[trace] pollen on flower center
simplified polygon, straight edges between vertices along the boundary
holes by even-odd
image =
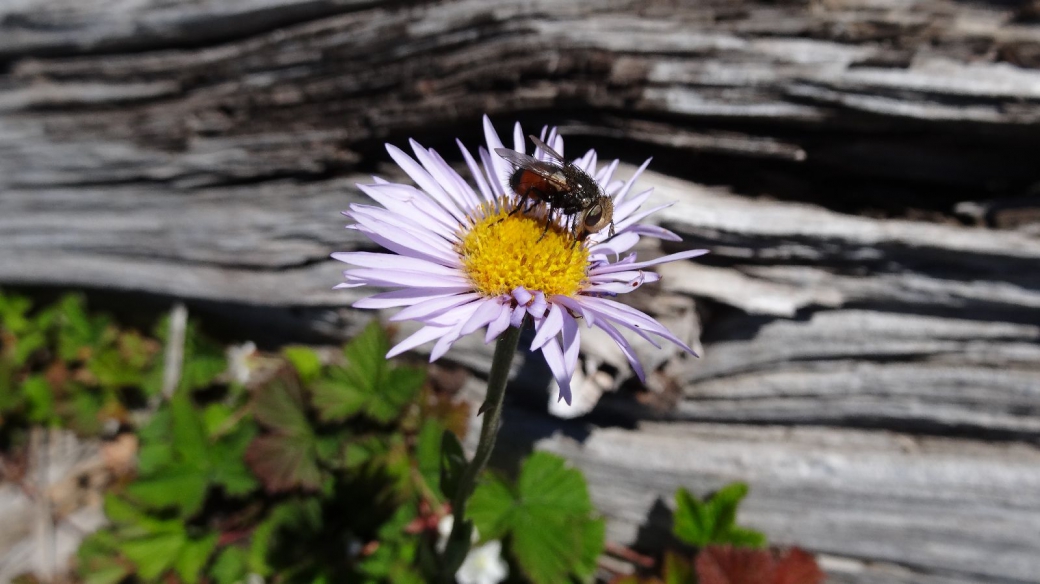
[[[583,244],[577,243],[569,232],[554,224],[545,232],[545,217],[534,217],[521,213],[510,215],[507,208],[478,221],[464,237],[459,250],[466,271],[477,291],[486,296],[495,296],[510,292],[520,286],[532,292],[541,291],[547,296],[555,294],[572,295],[579,291],[585,278],[589,253]]]

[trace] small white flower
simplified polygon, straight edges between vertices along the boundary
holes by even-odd
[[[256,353],[257,347],[252,341],[248,341],[240,345],[232,345],[227,348],[226,353],[228,364],[228,373],[231,379],[236,382],[243,385],[249,382],[251,374],[250,358]]]
[[[498,584],[507,578],[509,572],[508,565],[501,557],[501,541],[493,540],[481,546],[471,549],[465,560],[456,574],[457,584]]]
[[[501,541],[493,540],[485,544],[471,549],[456,574],[457,584],[497,584],[505,579],[508,575],[508,564],[501,558]],[[438,523],[438,537],[437,548],[438,552],[443,553],[453,526],[453,515],[445,515]],[[475,526],[470,540],[474,543],[479,540],[479,535]]]

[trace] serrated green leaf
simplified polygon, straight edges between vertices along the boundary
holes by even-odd
[[[422,369],[407,367],[392,367],[384,357],[390,345],[385,333],[378,323],[373,322],[348,344],[344,350],[348,363],[346,368],[331,368],[327,377],[312,384],[312,394],[315,406],[323,422],[340,422],[355,415],[362,414],[379,423],[390,423],[400,416],[404,407],[413,401],[424,380],[425,374]]]
[[[306,384],[308,384],[316,379],[320,374],[323,366],[321,358],[316,351],[308,347],[302,346],[292,346],[282,349],[283,356],[290,362],[300,378]]]
[[[580,543],[579,531],[573,526],[560,521],[553,521],[547,524],[527,519],[517,520],[513,527],[512,552],[522,570],[529,580],[535,584],[550,584],[567,581],[569,573],[577,567],[573,552]]]
[[[231,546],[225,548],[220,552],[209,571],[215,583],[216,584],[237,584],[245,580],[247,573],[247,563],[248,555],[246,551],[240,547],[236,546]]]
[[[104,500],[104,511],[107,518],[114,523],[121,524],[140,523],[145,517],[143,511],[129,502],[111,493],[106,493]]]
[[[748,494],[748,486],[743,483],[732,483],[722,488],[704,502],[700,501],[682,487],[676,492],[676,508],[673,524],[673,532],[676,537],[689,544],[700,547],[726,544],[750,547],[759,547],[767,544],[764,534],[734,525],[739,502]]]
[[[175,455],[182,461],[201,469],[209,468],[210,446],[201,417],[193,405],[185,392],[177,391],[170,402],[171,418],[171,428]]]
[[[47,344],[47,339],[45,333],[40,330],[32,330],[23,332],[16,340],[11,354],[14,367],[21,367],[25,365],[29,358],[31,356]]]
[[[341,422],[364,411],[368,399],[366,394],[356,388],[353,382],[345,381],[346,375],[342,374],[336,378],[320,380],[310,386],[312,398],[320,419],[325,422]]]
[[[217,461],[211,468],[209,477],[213,482],[223,487],[225,493],[231,496],[239,496],[244,495],[256,489],[257,483],[255,476],[250,470],[245,461],[246,452],[257,434],[257,428],[250,420],[240,422],[234,430],[217,441],[212,448],[212,460]]]
[[[137,568],[139,576],[145,580],[153,580],[157,578],[170,568],[188,540],[184,532],[174,532],[172,533],[161,533],[146,537],[125,541],[120,546],[121,551]]]
[[[226,405],[221,403],[214,403],[206,406],[202,412],[202,420],[206,436],[213,438],[228,432],[232,423],[233,410]]]
[[[518,480],[517,489],[522,504],[562,515],[584,515],[590,513],[593,509],[584,478],[579,470],[568,467],[564,458],[545,452],[535,452],[524,463]]]
[[[30,322],[27,316],[32,307],[32,303],[30,299],[24,296],[15,295],[0,293],[0,328],[7,330],[16,335],[20,335],[30,327]]]
[[[324,434],[316,437],[315,446],[316,454],[318,459],[332,466],[337,463],[345,445],[349,439],[349,435],[346,431],[342,431],[331,434]]]
[[[709,516],[702,503],[688,491],[683,488],[679,488],[676,493],[676,509],[673,520],[673,532],[676,537],[690,545],[699,546],[709,545],[715,528],[714,517]]]
[[[125,566],[117,563],[113,563],[103,567],[94,568],[84,572],[82,575],[83,579],[83,584],[117,584],[126,578],[130,574],[130,570]]]
[[[292,435],[308,435],[312,434],[311,426],[305,414],[303,397],[298,386],[294,381],[283,378],[277,378],[269,384],[257,390],[253,404],[254,414],[258,422],[283,434]]]
[[[735,482],[725,486],[714,493],[705,506],[707,511],[714,519],[714,536],[724,533],[734,525],[738,506],[740,502],[748,493],[748,487],[745,483]]]
[[[70,429],[78,433],[86,435],[95,435],[101,433],[102,425],[99,414],[103,405],[103,397],[98,393],[77,384],[70,384],[71,398],[66,400],[64,404],[56,404],[60,414]]]
[[[202,575],[202,571],[216,547],[218,535],[214,533],[203,538],[186,540],[173,564],[174,569],[184,584],[196,584]]]
[[[84,583],[95,584],[115,584],[119,582],[131,573],[131,567],[119,557],[116,538],[110,530],[101,530],[85,538],[77,551],[77,572]]]
[[[351,368],[359,372],[361,379],[370,380],[374,384],[366,388],[370,390],[375,389],[374,383],[380,379],[380,374],[386,363],[386,354],[389,350],[389,340],[384,330],[377,321],[373,320],[350,342],[344,348],[344,353]]]
[[[344,468],[354,470],[367,463],[376,457],[384,455],[388,450],[388,446],[384,438],[378,435],[367,435],[355,439],[345,444],[340,454],[339,465]]]
[[[584,479],[579,470],[568,468],[563,458],[544,452],[535,452],[522,466],[515,491],[510,490],[501,479],[493,478],[481,482],[470,502],[470,514],[484,538],[499,539],[509,534],[512,544],[511,551],[522,571],[534,584],[550,584],[567,581],[571,576],[587,581],[594,569],[593,551],[602,547],[604,524],[592,516],[593,509]]]
[[[721,543],[729,544],[734,546],[741,547],[759,548],[766,547],[768,543],[767,537],[763,533],[750,529],[734,526],[728,530],[719,538]]]
[[[180,517],[191,517],[202,507],[207,490],[207,476],[194,465],[181,463],[163,468],[147,478],[138,479],[127,487],[127,495],[152,509],[178,508]]]
[[[242,459],[227,459],[224,463],[214,467],[211,476],[214,483],[221,486],[226,494],[233,497],[239,497],[254,491],[258,485],[256,478]]]
[[[589,520],[580,531],[581,539],[581,546],[578,550],[578,561],[573,571],[580,581],[588,583],[593,582],[597,566],[597,560],[603,552],[605,547],[606,527],[606,521],[602,518]]]
[[[499,476],[492,474],[485,474],[482,481],[478,484],[469,502],[468,515],[474,522],[482,537],[489,539],[502,539],[512,527],[512,514],[516,505],[516,496],[510,487]]]
[[[31,424],[48,425],[58,421],[54,402],[53,389],[42,374],[36,374],[26,378],[21,387],[27,407],[27,416]]]
[[[313,436],[307,435],[287,435],[274,434],[257,437],[251,444],[246,453],[247,462],[269,492],[285,492],[298,487],[313,490],[320,489],[322,482],[322,474],[317,462],[317,456]]]
[[[398,418],[401,414],[403,407],[412,402],[415,398],[425,379],[425,370],[409,367],[398,367],[385,372],[373,396],[368,400],[366,414],[373,419],[382,423],[388,423]]]
[[[227,368],[226,358],[222,355],[217,356],[195,356],[185,360],[182,370],[179,387],[189,390],[203,389],[213,384],[221,374],[225,372]]]
[[[100,342],[108,325],[107,319],[99,317],[92,319],[87,315],[83,298],[77,295],[70,295],[65,297],[59,302],[60,322],[58,338],[58,351],[61,358],[66,361],[72,361],[81,358],[85,349],[89,350],[96,347]]]

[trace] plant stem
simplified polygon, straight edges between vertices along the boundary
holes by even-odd
[[[447,583],[455,583],[454,575],[464,560],[471,546],[470,535],[471,531],[466,524],[465,515],[466,505],[475,488],[477,479],[487,464],[493,449],[499,428],[506,385],[511,364],[517,349],[522,327],[509,327],[497,340],[489,377],[485,401],[480,410],[484,416],[479,439],[474,456],[463,472],[452,500],[453,525],[444,556],[442,580]]]

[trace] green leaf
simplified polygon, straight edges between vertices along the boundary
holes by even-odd
[[[484,478],[477,486],[469,502],[468,515],[474,522],[483,538],[490,539],[502,539],[512,527],[512,516],[517,498],[512,489],[501,478],[493,474],[485,474]]]
[[[680,487],[676,493],[676,508],[673,521],[673,532],[676,537],[690,545],[699,546],[704,546],[709,544],[715,528],[714,518],[707,513],[705,506],[688,491]]]
[[[170,533],[160,533],[145,537],[123,542],[120,546],[121,552],[136,565],[140,577],[145,580],[154,580],[170,568],[188,540],[183,532],[172,532]]]
[[[273,429],[274,433],[255,438],[246,451],[245,460],[270,492],[283,492],[298,487],[315,490],[321,486],[322,476],[318,463],[318,449],[317,438],[305,413],[303,397],[294,378],[279,377],[257,392],[254,403],[255,416],[259,422]]]
[[[384,330],[377,321],[373,320],[350,342],[344,348],[344,353],[351,367],[360,374],[360,378],[371,382],[378,381],[386,365],[386,354],[390,349],[389,340]],[[375,389],[374,384],[367,389]]]
[[[53,390],[43,375],[35,374],[26,378],[22,385],[22,391],[26,401],[28,418],[31,424],[49,425],[58,421],[54,401]]]
[[[36,330],[26,331],[16,339],[13,352],[13,364],[17,367],[22,367],[35,352],[46,346],[47,342],[47,338],[43,331]]]
[[[227,370],[227,361],[223,347],[200,334],[195,322],[189,322],[185,332],[184,357],[178,388],[184,389],[190,392],[208,387],[216,382],[219,377]]]
[[[72,361],[80,359],[101,345],[109,325],[108,319],[101,317],[91,318],[86,312],[85,302],[82,296],[70,295],[63,298],[59,303],[60,320],[58,339],[58,346],[59,356],[66,361]]]
[[[606,527],[606,521],[602,518],[590,520],[581,533],[581,546],[578,550],[578,562],[573,572],[582,582],[592,582],[597,568],[597,561],[604,551],[605,547]]]
[[[397,367],[386,372],[379,387],[369,401],[366,413],[371,418],[382,423],[389,423],[399,417],[403,408],[414,400],[425,379],[425,371],[419,368],[405,367]]]
[[[28,297],[0,293],[0,328],[11,332],[16,335],[20,335],[26,331],[31,325],[27,316],[32,307],[32,302]]]
[[[209,571],[209,572],[216,584],[237,584],[245,580],[248,573],[247,566],[248,554],[244,549],[238,546],[231,546],[225,548],[220,552]]]
[[[447,499],[452,499],[458,489],[458,485],[467,463],[461,442],[453,432],[446,430],[442,433],[439,466],[439,483],[441,491]]]
[[[180,553],[172,565],[182,581],[187,584],[196,584],[203,569],[216,547],[218,535],[214,533],[203,538],[187,540],[182,547]]]
[[[415,464],[426,485],[440,497],[438,485],[440,477],[440,458],[442,434],[446,431],[438,421],[428,418],[422,425],[415,440],[414,453]]]
[[[196,466],[182,463],[176,465],[165,467],[146,478],[139,479],[127,486],[127,494],[141,503],[154,509],[177,508],[181,517],[191,517],[202,507],[207,491],[207,478]]]
[[[523,572],[535,584],[550,584],[567,581],[572,576],[588,582],[594,570],[594,557],[603,546],[604,522],[592,516],[593,509],[584,478],[578,470],[567,467],[564,459],[546,452],[536,452],[523,464],[515,491],[496,478],[481,482],[470,502],[470,514],[484,538],[497,539],[507,535],[511,536],[512,553]]]
[[[673,532],[676,537],[689,544],[700,547],[726,544],[750,547],[760,547],[766,544],[766,537],[758,532],[734,525],[739,502],[748,494],[747,484],[737,482],[727,485],[715,493],[705,502],[701,502],[686,490],[681,487],[676,494],[676,510],[674,515]]]
[[[278,377],[266,386],[261,388],[256,392],[253,406],[255,416],[258,422],[283,434],[298,435],[308,435],[312,433],[311,425],[305,413],[303,397],[298,386],[294,381],[282,377]]]
[[[218,462],[213,465],[210,472],[210,477],[213,482],[222,486],[226,494],[233,496],[241,496],[253,491],[257,485],[256,478],[245,462],[245,456],[248,448],[257,434],[256,425],[248,421],[243,421],[230,433],[222,437],[213,447],[213,460]]]
[[[366,435],[353,440],[344,445],[339,458],[339,465],[345,469],[356,470],[376,457],[384,455],[388,450],[388,446],[384,437],[377,435]]]
[[[413,401],[425,378],[423,369],[407,367],[391,367],[384,356],[389,349],[389,342],[384,330],[374,321],[344,348],[348,364],[347,368],[332,367],[327,377],[316,382],[311,388],[314,404],[323,422],[340,422],[355,415],[362,414],[380,423],[390,423],[400,416],[404,407]]]
[[[185,392],[177,391],[170,402],[172,421],[171,430],[175,454],[183,461],[199,468],[207,468],[209,464],[210,444],[201,417],[190,401]]]
[[[317,456],[313,436],[307,435],[288,435],[272,434],[255,438],[246,453],[247,463],[261,480],[269,492],[284,492],[298,487],[317,491],[322,483],[322,474],[317,462]]]
[[[130,574],[130,570],[126,566],[113,562],[112,564],[102,567],[94,568],[84,572],[83,579],[83,584],[117,584],[123,580]]]
[[[213,438],[228,432],[233,423],[232,418],[233,412],[231,408],[221,403],[214,403],[206,406],[202,412],[202,420],[206,436]]]
[[[115,537],[110,530],[101,530],[85,538],[77,551],[78,564],[77,571],[85,584],[116,584],[121,581],[133,571],[128,563],[120,559],[117,549],[118,544]]]
[[[714,517],[715,534],[723,534],[734,526],[739,503],[748,494],[748,486],[744,483],[736,482],[725,486],[714,494],[705,506],[709,514]]]
[[[767,537],[763,533],[749,529],[735,526],[730,528],[721,539],[728,544],[739,547],[762,548],[768,545]]]
[[[365,407],[368,398],[366,394],[358,390],[352,381],[346,381],[346,373],[341,373],[334,378],[317,381],[310,386],[312,398],[320,419],[326,422],[341,422],[361,412]]]
[[[321,358],[315,350],[302,346],[291,346],[283,349],[282,354],[291,364],[304,384],[308,384],[316,379],[320,374],[323,366]]]

